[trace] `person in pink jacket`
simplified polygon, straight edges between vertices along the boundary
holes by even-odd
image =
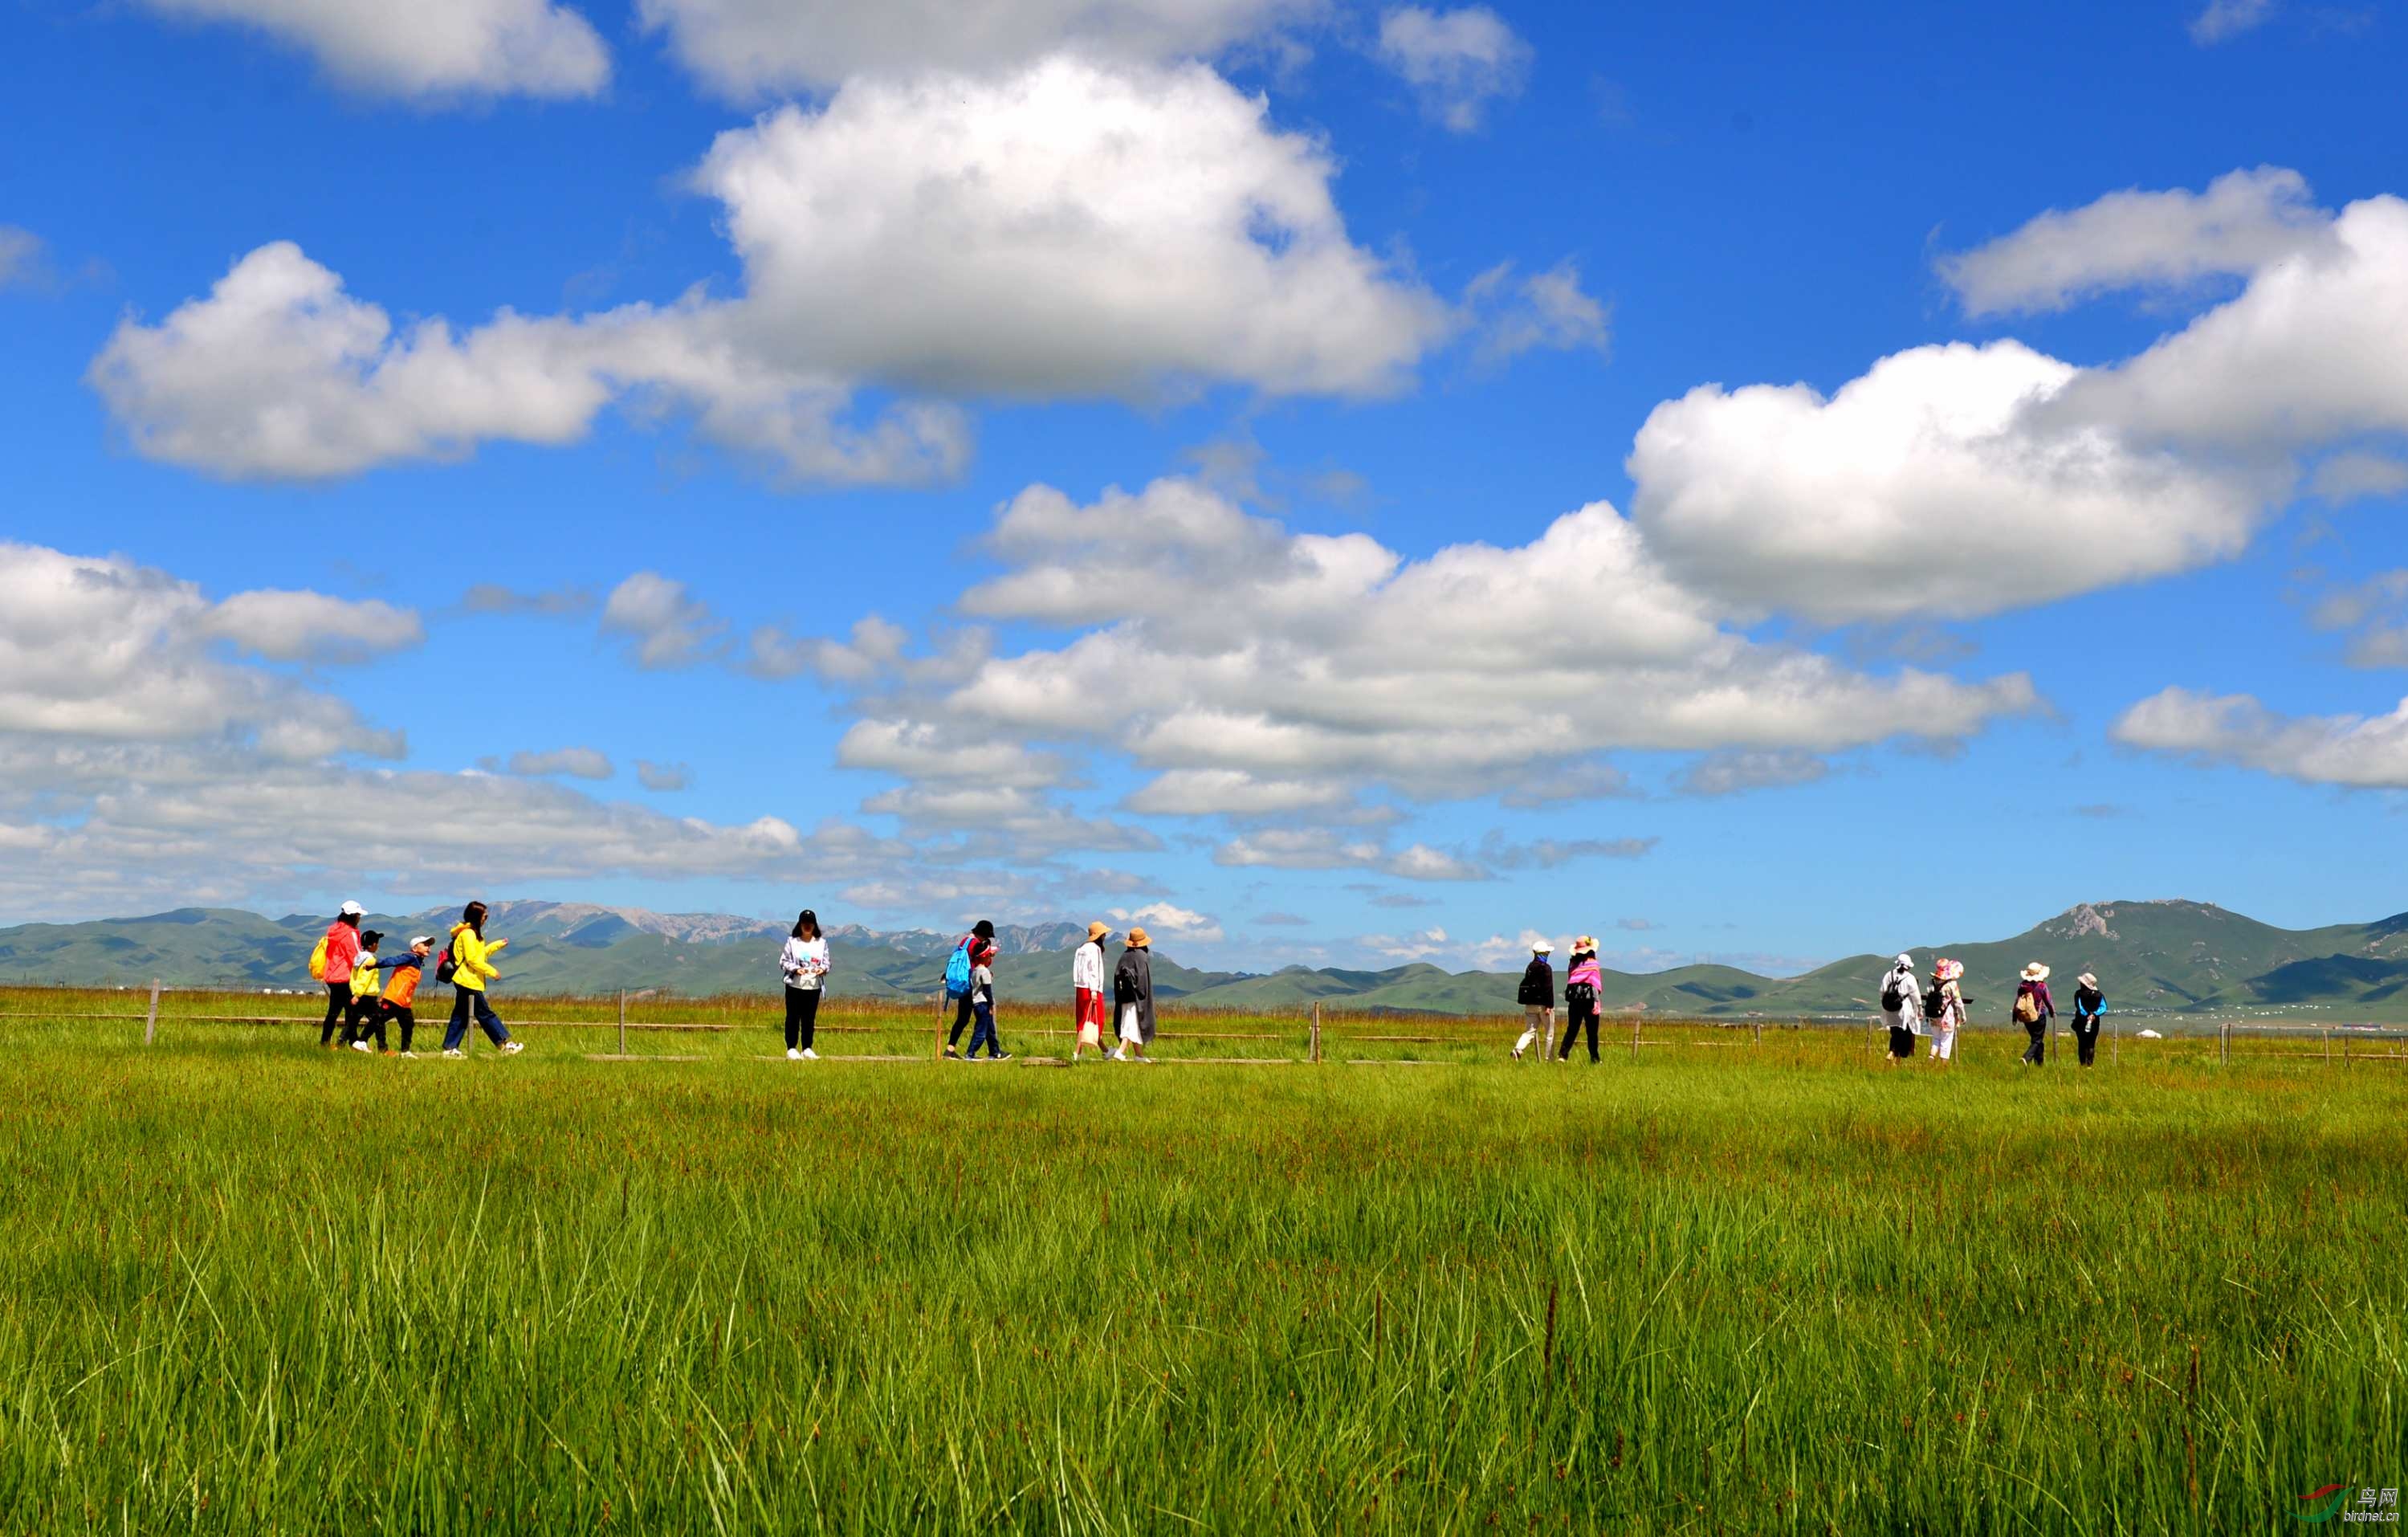
[[[360,952],[359,928],[365,911],[358,901],[345,901],[324,935],[325,959],[322,979],[327,991],[327,1009],[322,1027],[321,1048],[333,1049],[337,1025],[343,1027],[346,1046],[350,1043],[353,1013],[351,982],[355,961]]]
[[[1598,1036],[1601,968],[1597,955],[1597,942],[1592,937],[1583,936],[1575,940],[1565,984],[1567,1022],[1557,1060],[1570,1060],[1576,1037],[1585,1024],[1588,1054],[1593,1064],[1599,1060]]]

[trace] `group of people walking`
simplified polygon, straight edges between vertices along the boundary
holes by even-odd
[[[1111,977],[1108,1005],[1104,946],[1113,936],[1108,924],[1092,922],[1085,941],[1074,953],[1071,969],[1073,1048],[1069,1061],[1076,1065],[1091,1048],[1101,1060],[1152,1062],[1148,1050],[1156,1035],[1149,934],[1140,927],[1132,927],[1124,937],[1124,948]],[[957,940],[948,957],[944,977],[946,1000],[955,1013],[943,1056],[949,1060],[979,1060],[982,1045],[989,1060],[1010,1060],[999,1043],[993,969],[998,952],[994,923],[982,919]],[[965,1027],[971,1027],[967,1054],[960,1047]],[[1108,1055],[1105,1040],[1108,1027],[1114,1037]]]
[[[1889,1032],[1888,1061],[1893,1064],[1912,1059],[1918,1037],[1930,1036],[1930,1062],[1942,1067],[1953,1060],[1957,1032],[1970,1019],[1970,1000],[1963,990],[1963,963],[1947,957],[1936,957],[1928,984],[1919,982],[1913,955],[1901,953],[1882,983],[1879,1005]],[[2019,1061],[2033,1068],[2044,1065],[2049,1029],[2058,1014],[2047,984],[2052,969],[2035,960],[2022,969],[2010,1012],[2011,1021],[2026,1028],[2028,1043]],[[2077,977],[2071,1025],[2081,1067],[2094,1067],[2097,1042],[2108,1003],[2096,975],[2086,971]]]
[[[509,941],[484,938],[488,911],[483,901],[471,901],[449,932],[438,955],[433,935],[413,937],[403,953],[389,959],[380,955],[386,935],[362,927],[366,912],[358,901],[346,901],[314,949],[309,961],[310,975],[326,986],[327,1001],[320,1047],[414,1058],[415,1002],[428,963],[436,965],[436,981],[455,988],[441,1055],[453,1060],[465,1056],[464,1042],[472,1020],[504,1055],[517,1055],[523,1044],[512,1039],[487,999],[486,986],[500,975],[494,959]],[[392,1028],[398,1028],[399,1049],[392,1046]]]
[[[1575,939],[1563,991],[1566,1018],[1559,1049],[1555,1046],[1555,994],[1551,942],[1538,940],[1519,986],[1518,1001],[1525,1013],[1526,1027],[1511,1051],[1518,1061],[1536,1044],[1543,1056],[1568,1061],[1584,1029],[1590,1061],[1599,1060],[1598,1034],[1602,974],[1593,937]],[[1916,1040],[1928,1034],[1932,1065],[1944,1066],[1953,1060],[1957,1032],[1968,1021],[1969,999],[1962,987],[1964,966],[1954,958],[1937,957],[1927,984],[1920,981],[1913,955],[1901,954],[1883,980],[1878,1004],[1889,1029],[1889,1064],[1912,1059]],[[2029,1041],[2021,1063],[2034,1067],[2044,1065],[2049,1027],[2058,1015],[2047,985],[2052,969],[2037,960],[2023,968],[2011,1011],[2011,1020],[2026,1028]],[[2108,1003],[2096,976],[2086,971],[2078,976],[2071,1025],[2081,1067],[2091,1067]]]
[[[364,928],[362,904],[347,900],[310,955],[310,975],[323,983],[328,996],[320,1046],[414,1058],[415,1000],[430,963],[437,982],[455,989],[441,1056],[460,1059],[472,1022],[506,1056],[522,1051],[490,1004],[486,987],[500,975],[494,960],[509,941],[486,937],[487,904],[471,900],[441,943],[423,934],[390,959],[381,953],[386,935]],[[1109,926],[1096,921],[1071,960],[1073,1064],[1091,1049],[1109,1060],[1148,1062],[1156,1033],[1149,935],[1131,927],[1108,983],[1104,946],[1113,936]],[[1598,1062],[1601,969],[1594,938],[1575,939],[1564,984],[1565,1024],[1559,1045],[1555,1035],[1556,998],[1551,942],[1536,941],[1517,993],[1526,1026],[1510,1053],[1518,1061],[1536,1044],[1543,1057],[1568,1061],[1584,1034],[1590,1062]],[[1888,1063],[1912,1060],[1918,1038],[1929,1037],[1931,1064],[1948,1065],[1970,1013],[1961,961],[1938,956],[1925,982],[1911,954],[1900,954],[1881,983],[1878,1006],[1889,1030]],[[1000,1044],[994,969],[998,953],[995,925],[982,919],[957,939],[946,960],[943,989],[954,1017],[943,1055],[948,1060],[1010,1059]],[[832,970],[829,945],[813,910],[801,911],[777,958],[785,996],[784,1031],[788,1059],[815,1060],[816,1016]],[[2034,960],[2022,970],[2010,1015],[2030,1038],[2022,1063],[2044,1066],[2049,1027],[2057,1017],[2046,965]],[[2081,1067],[2090,1067],[2108,1004],[2095,974],[2078,976],[2071,1024]]]

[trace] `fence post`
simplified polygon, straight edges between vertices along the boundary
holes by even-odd
[[[1322,1013],[1320,1002],[1316,1000],[1311,1005],[1311,1028],[1310,1044],[1311,1061],[1316,1065],[1324,1060],[1322,1035]]]
[[[623,987],[617,990],[618,1051],[621,1056],[626,1056],[626,990]]]
[[[2111,1033],[2111,1067],[2119,1064],[2120,1033],[2120,1016],[2111,1016],[2110,1029]]]
[[[940,991],[936,995],[933,1004],[932,1058],[941,1061],[943,1054],[944,1024],[943,1003],[945,995]]]
[[[1633,1012],[1633,1033],[1631,1046],[1631,1057],[1634,1063],[1638,1060],[1641,1025],[1644,1013]]]
[[[149,1006],[146,1020],[145,1041],[146,1047],[154,1041],[161,986],[159,979],[154,978],[150,986]]]
[[[2330,1065],[2332,1059],[2330,1046],[2330,1031],[2329,1027],[2320,1032],[2323,1037],[2324,1055],[2327,1065]]]

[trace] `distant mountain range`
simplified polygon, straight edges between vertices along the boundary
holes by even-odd
[[[2354,1021],[2408,1020],[2408,916],[2301,931],[2279,929],[2206,903],[2162,900],[2084,903],[2013,939],[1913,947],[1925,970],[1938,954],[1963,960],[1977,1018],[2005,1015],[2016,972],[2028,959],[2046,961],[2065,998],[2077,972],[2095,970],[2119,1013],[2295,1015]],[[510,936],[504,982],[515,993],[597,993],[652,986],[692,996],[777,990],[774,953],[786,925],[722,914],[673,914],[576,903],[495,902],[489,932]],[[0,982],[133,986],[158,977],[171,985],[308,989],[307,954],[328,920],[312,914],[273,919],[237,910],[187,909],[145,917],[0,928]],[[1294,967],[1267,974],[1188,970],[1157,952],[1154,967],[1159,994],[1206,1005],[1269,1011],[1299,1010],[1316,999],[1347,1008],[1436,1013],[1511,1013],[1519,973],[1450,972],[1425,963],[1379,971]],[[1833,1017],[1865,1013],[1890,956],[1866,954],[1792,978],[1769,978],[1725,966],[1693,965],[1653,973],[1605,972],[1604,1007],[1686,1017]],[[924,930],[888,932],[850,926],[830,929],[834,993],[883,998],[927,998],[938,988],[954,933]],[[1084,936],[1083,925],[999,926],[997,989],[1006,999],[1054,1000],[1068,995],[1068,955]],[[445,934],[456,909],[368,919],[400,945],[415,933]]]

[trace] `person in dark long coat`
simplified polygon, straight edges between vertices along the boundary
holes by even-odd
[[[1126,936],[1125,951],[1117,965],[1114,977],[1115,1013],[1120,1044],[1113,1054],[1113,1059],[1152,1061],[1145,1049],[1155,1040],[1154,1000],[1151,974],[1150,938],[1142,927],[1132,927]]]

